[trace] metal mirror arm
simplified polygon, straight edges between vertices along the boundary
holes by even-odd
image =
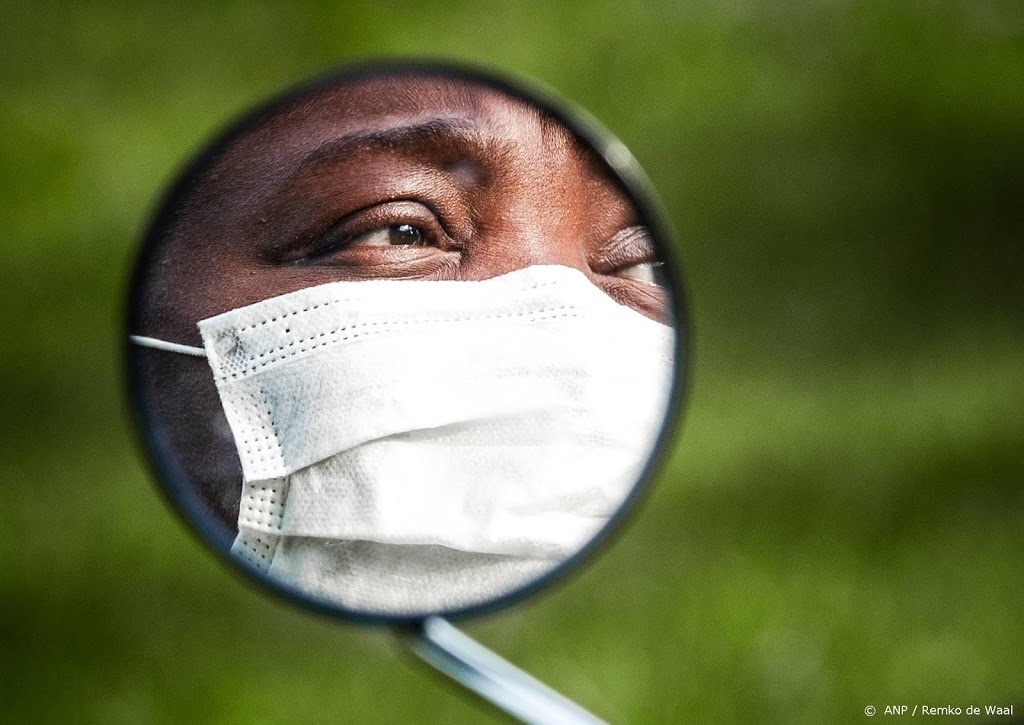
[[[537,725],[560,724],[574,725],[579,724],[591,725],[605,722],[511,664],[466,635],[440,617],[428,617],[404,632],[406,645],[422,660],[501,710],[522,722]]]

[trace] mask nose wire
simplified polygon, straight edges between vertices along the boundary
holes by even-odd
[[[165,341],[150,337],[135,335],[130,335],[129,338],[132,343],[144,347],[148,347],[154,349],[200,357],[208,357],[204,348]]]

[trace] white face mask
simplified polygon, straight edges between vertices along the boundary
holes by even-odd
[[[199,322],[204,350],[133,337],[135,343],[207,355],[240,458],[244,480],[234,553],[263,571],[305,591],[359,610],[417,612],[471,605],[518,588],[581,549],[615,513],[638,479],[663,421],[672,379],[673,330],[613,301],[576,269],[537,265],[485,281],[369,281],[329,283],[273,298]]]

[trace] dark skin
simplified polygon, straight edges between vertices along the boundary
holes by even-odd
[[[287,105],[233,142],[198,182],[159,247],[145,279],[137,334],[201,347],[197,321],[285,293],[330,282],[385,278],[482,280],[541,263],[576,267],[612,298],[655,320],[667,321],[667,295],[658,282],[654,251],[629,200],[597,159],[564,126],[523,101],[481,83],[421,74],[391,74],[321,89]],[[186,471],[219,520],[232,530],[236,529],[242,470],[206,360],[149,349],[133,350],[146,398]]]

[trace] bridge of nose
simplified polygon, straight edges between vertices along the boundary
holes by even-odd
[[[536,199],[531,203],[518,204],[509,208],[486,227],[467,251],[463,269],[474,278],[488,278],[531,266],[542,265],[559,265],[577,269],[591,277],[582,225],[570,207],[553,197],[548,204]]]
[[[464,257],[463,271],[466,276],[478,279],[492,277],[534,265],[560,265],[577,269],[591,276],[586,245],[587,222],[594,214],[593,182],[572,137],[563,126],[544,121],[533,114],[502,108],[499,113],[505,150],[493,167],[483,193],[477,197],[476,234]]]

